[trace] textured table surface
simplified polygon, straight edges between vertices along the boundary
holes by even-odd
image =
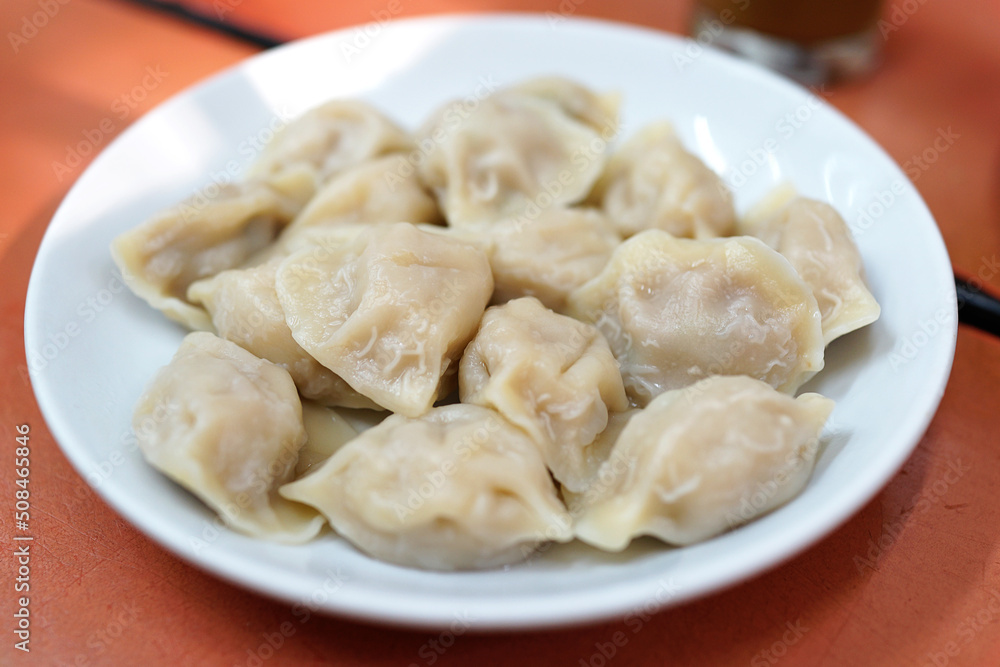
[[[914,454],[883,491],[846,524],[798,557],[736,588],[634,622],[613,622],[557,631],[446,637],[316,617],[300,625],[288,607],[222,582],[173,557],[123,521],[86,486],[49,435],[23,373],[23,306],[32,261],[52,212],[93,155],[72,159],[72,147],[87,138],[98,150],[143,114],[178,91],[256,52],[254,48],[219,34],[116,0],[6,0],[0,7],[0,183],[0,264],[4,288],[0,293],[0,436],[8,453],[0,467],[3,548],[0,663],[52,665],[253,665],[263,655],[266,664],[399,665],[859,665],[1000,665],[1000,437],[1000,341],[963,326],[950,382],[939,411]],[[828,99],[872,135],[902,166],[931,147],[940,130],[958,135],[953,144],[910,174],[939,223],[956,269],[1000,287],[1000,3],[996,0],[892,0],[886,12],[899,27],[886,35],[884,65],[871,78],[831,89]],[[687,2],[616,0],[362,0],[350,3],[265,0],[189,0],[204,9],[287,40],[371,20],[382,11],[397,16],[502,10],[543,11],[609,18],[682,33],[689,9]],[[15,428],[30,424],[32,453],[31,653],[15,651],[12,615],[16,608],[13,520]],[[132,92],[151,70],[158,73],[140,100]],[[260,648],[284,631],[288,635],[274,653]]]

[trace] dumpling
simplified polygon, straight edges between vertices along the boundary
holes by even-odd
[[[846,223],[834,208],[822,202],[795,196],[769,214],[758,217],[750,216],[741,223],[741,231],[759,238],[786,257],[802,278],[811,288],[820,309],[824,339],[826,344],[840,336],[874,322],[880,316],[880,307],[866,285],[861,256]]]
[[[609,459],[620,434],[634,416],[642,413],[642,409],[636,408],[630,408],[622,412],[613,412],[609,413],[606,427],[591,444],[586,447],[584,451],[585,455],[583,461],[583,476],[587,481],[584,489],[591,488],[602,466]]]
[[[271,262],[278,262],[299,251],[306,250],[321,254],[335,247],[349,243],[358,237],[370,225],[350,223],[339,225],[324,225],[303,227],[291,233],[282,233],[275,242],[266,247],[246,260],[239,268],[252,268]]]
[[[187,292],[191,302],[203,305],[212,318],[212,324],[219,336],[236,343],[256,356],[270,361],[286,369],[304,398],[315,400],[326,405],[359,408],[378,408],[377,404],[352,389],[345,381],[311,357],[293,338],[275,290],[275,278],[278,262],[273,261],[256,267],[225,271],[209,279],[193,283]]]
[[[192,329],[211,330],[211,324],[207,312],[186,300],[187,287],[195,281],[238,266],[249,257],[269,244],[295,213],[294,204],[262,184],[232,184],[221,187],[218,196],[210,199],[195,197],[162,212],[135,228],[118,236],[111,245],[112,257],[132,291],[172,319]]]
[[[170,364],[160,370],[138,402],[132,420],[139,447],[150,464],[199,497],[230,526],[252,536],[292,543],[308,541],[318,533],[325,520],[309,507],[281,498],[277,488],[292,479],[300,449],[306,441],[300,399],[286,370],[256,357],[237,345],[205,332],[187,334]]]
[[[573,490],[581,490],[587,481],[587,448],[607,426],[609,411],[624,411],[629,406],[618,365],[605,340],[595,327],[547,310],[537,299],[525,297],[486,310],[477,335],[468,346],[460,362],[459,385],[461,402],[490,407],[527,432],[540,447],[546,463],[560,483]]]
[[[442,226],[434,224],[419,224],[416,228],[428,233],[441,235],[456,239],[472,245],[481,251],[490,260],[496,249],[496,242],[490,235],[485,232],[485,227],[481,226],[456,227]]]
[[[253,180],[263,180],[272,187],[296,199],[301,206],[311,199],[317,190],[334,175],[348,168],[387,154],[411,150],[413,146],[412,137],[371,105],[358,100],[334,100],[309,110],[277,132],[271,141],[266,144],[249,171],[248,177]]]
[[[432,146],[418,168],[421,178],[436,194],[448,223],[455,226],[522,215],[532,218],[542,209],[579,202],[586,196],[604,166],[608,143],[617,132],[617,98],[598,95],[575,83],[563,79],[547,78],[500,90],[484,100],[473,110],[452,103],[439,110],[418,134],[418,144]]]
[[[369,555],[397,564],[440,570],[487,568],[515,562],[527,557],[539,543],[551,540],[565,542],[572,539],[572,526],[535,444],[524,433],[494,412],[482,407],[458,404],[435,408],[416,420],[395,414],[342,447],[317,471],[280,489],[283,497],[313,506],[323,513],[337,532]]]
[[[392,155],[348,168],[333,177],[316,194],[281,234],[275,242],[250,259],[246,264],[254,265],[287,256],[300,249],[314,245],[318,242],[328,243],[333,239],[350,240],[363,230],[365,226],[378,223],[409,222],[415,224],[439,224],[442,219],[435,200],[423,187],[412,168],[405,170],[406,160],[402,155]]]
[[[304,249],[283,260],[276,273],[276,292],[293,337],[313,358],[339,375],[357,391],[385,408],[413,417],[425,413],[437,398],[450,392],[460,354],[473,335],[492,292],[493,282],[487,257],[473,245],[445,235],[424,232],[407,223],[370,226],[350,243],[320,251]]]
[[[686,388],[662,394],[629,420],[591,487],[582,494],[566,494],[579,539],[608,551],[621,551],[638,535],[651,535],[676,546],[703,541],[782,505],[803,490],[814,467],[820,433],[835,404],[831,400],[811,392],[794,399],[757,380],[738,376],[713,376]]]
[[[730,235],[734,232],[735,216],[731,194],[723,181],[696,156],[686,151],[669,123],[659,122],[645,127],[621,146],[612,157],[591,195],[591,201],[601,206],[622,236],[627,237],[647,229],[661,229],[675,236],[701,239]]]
[[[601,274],[570,295],[567,314],[596,325],[608,341],[621,366],[625,386],[632,401],[640,408],[664,391],[684,387],[710,375],[747,375],[767,382],[782,391],[792,392],[823,367],[823,341],[818,307],[810,289],[782,256],[752,236],[702,241],[676,238],[661,230],[647,230],[621,244]]]
[[[389,222],[432,223],[440,221],[441,215],[432,196],[424,190],[414,171],[402,168],[409,165],[403,155],[390,155],[343,170],[322,187],[287,229],[286,235],[308,227]]]
[[[556,311],[563,311],[569,294],[599,273],[621,241],[606,218],[596,210],[579,208],[554,208],[544,211],[534,220],[518,218],[500,220],[482,228],[482,234],[494,241],[494,249],[490,257],[495,285],[493,302],[502,303],[523,296],[535,296],[546,306]]]
[[[351,424],[349,419],[336,410],[310,401],[303,401],[302,406],[303,425],[307,436],[306,441],[299,453],[295,467],[294,478],[299,479],[318,468],[338,450],[358,435],[358,430]]]

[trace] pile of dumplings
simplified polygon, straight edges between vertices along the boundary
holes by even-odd
[[[232,528],[252,536],[289,543],[312,541],[326,526],[364,552],[394,564],[440,570],[498,567],[523,560],[544,544],[579,539],[602,550],[621,551],[637,536],[649,535],[676,546],[714,537],[786,502],[801,491],[811,474],[832,400],[796,390],[823,367],[827,343],[878,318],[879,307],[866,286],[860,256],[843,219],[828,205],[781,189],[739,220],[722,180],[684,147],[668,123],[653,123],[619,144],[618,98],[560,78],[543,78],[500,89],[476,104],[448,103],[411,134],[365,102],[337,99],[311,110],[276,134],[241,182],[224,185],[160,213],[114,240],[111,253],[134,293],[189,330],[173,360],[155,376],[135,408],[133,427],[148,463],[200,498]]]

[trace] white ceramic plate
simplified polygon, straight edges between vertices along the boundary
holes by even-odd
[[[40,249],[30,284],[25,315],[25,340],[36,396],[52,432],[75,467],[118,512],[173,553],[224,578],[296,605],[299,615],[315,609],[369,620],[427,627],[464,623],[483,628],[541,627],[595,620],[682,602],[743,580],[794,555],[845,521],[882,487],[914,449],[940,401],[954,352],[957,316],[949,259],[934,221],[914,188],[893,161],[857,127],[809,92],[758,68],[667,34],[600,21],[505,15],[412,20],[331,33],[267,52],[184,92],[141,119],[104,151],[76,183],[55,216]],[[441,102],[541,74],[571,76],[597,89],[622,91],[625,135],[652,119],[671,118],[685,142],[733,185],[738,209],[744,210],[779,181],[790,180],[805,194],[833,203],[854,228],[883,315],[875,325],[836,341],[828,350],[827,367],[807,388],[837,400],[816,472],[801,497],[758,521],[705,543],[677,550],[643,539],[623,554],[607,555],[579,545],[556,547],[528,563],[496,571],[443,574],[402,568],[371,560],[332,535],[303,547],[277,546],[218,529],[206,507],[145,464],[130,433],[130,412],[145,384],[174,353],[184,333],[121,287],[107,249],[112,238],[159,210],[246,166],[281,119],[334,96],[366,98],[412,129]]]

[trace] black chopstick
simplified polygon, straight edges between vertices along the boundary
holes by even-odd
[[[175,17],[225,34],[263,49],[267,49],[282,45],[285,41],[223,20],[220,16],[216,16],[189,8],[178,2],[171,2],[156,0],[125,0]],[[238,4],[233,0],[232,5]]]
[[[977,328],[1000,338],[1000,299],[984,290],[981,283],[977,286],[973,281],[963,278],[956,274],[955,281],[957,295],[959,320],[960,322]]]

